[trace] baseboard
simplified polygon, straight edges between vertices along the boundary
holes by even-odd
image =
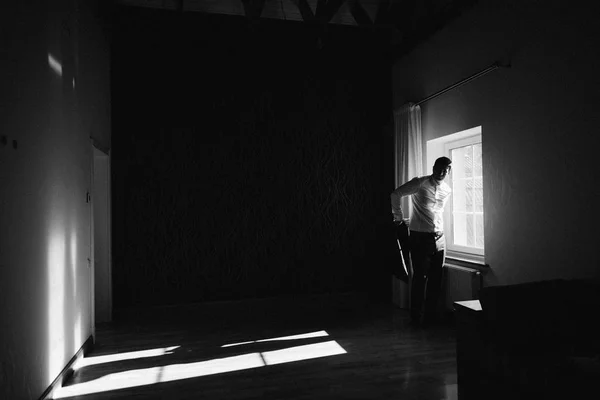
[[[82,346],[71,359],[57,377],[44,392],[40,397],[39,400],[49,400],[53,399],[53,395],[56,390],[60,389],[65,382],[72,376],[74,371],[73,367],[75,364],[77,362],[86,355],[89,354],[93,347],[94,342],[92,334],[87,339]]]

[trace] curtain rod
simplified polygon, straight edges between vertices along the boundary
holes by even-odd
[[[495,63],[483,70],[450,86],[435,93],[417,102],[415,106],[419,105],[436,97],[446,92],[464,84],[498,68],[503,66],[496,62]],[[510,65],[504,65],[504,67],[510,67]]]

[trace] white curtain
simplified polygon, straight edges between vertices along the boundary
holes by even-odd
[[[395,188],[415,177],[422,176],[423,170],[423,148],[421,128],[421,113],[420,106],[415,106],[412,102],[404,105],[394,112],[394,154],[395,176]],[[401,308],[409,308],[409,285],[398,279],[392,276],[393,284],[393,303]],[[404,218],[410,218],[412,211],[412,203],[409,195],[401,199],[401,202]]]
[[[394,130],[395,164],[395,185],[397,187],[415,177],[422,175],[423,156],[422,151],[423,146],[421,128],[421,113],[420,106],[416,106],[409,102],[394,113],[395,131]],[[412,204],[409,197],[402,198],[402,208],[404,212],[405,218],[410,217],[412,210]]]

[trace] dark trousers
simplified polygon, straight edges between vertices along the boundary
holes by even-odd
[[[443,234],[429,233],[410,231],[410,246],[412,270],[411,295],[410,309],[412,318],[427,320],[435,316],[441,290],[443,265],[445,260],[445,238]]]

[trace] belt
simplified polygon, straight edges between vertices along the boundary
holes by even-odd
[[[433,232],[428,232],[412,231],[411,229],[410,234],[413,235],[432,235],[437,238],[439,238],[443,236],[445,234],[441,231]]]

